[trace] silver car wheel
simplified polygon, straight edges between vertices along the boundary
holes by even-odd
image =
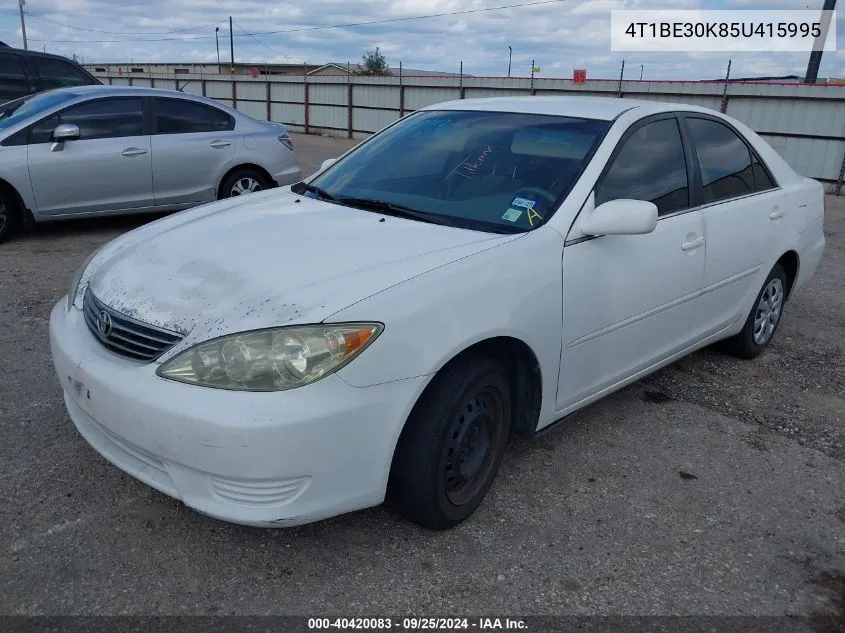
[[[757,306],[754,322],[753,338],[756,345],[764,345],[769,341],[776,328],[782,313],[784,290],[781,279],[773,278],[767,285],[763,291]]]
[[[233,185],[230,192],[230,196],[239,196],[263,190],[260,182],[250,177],[244,177],[237,180]]]

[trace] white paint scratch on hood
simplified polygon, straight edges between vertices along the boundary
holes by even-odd
[[[138,320],[190,335],[183,345],[227,333],[294,323],[319,322],[335,312],[395,284],[465,256],[519,236],[496,235],[394,218],[306,198],[278,189],[249,197],[237,203],[216,203],[159,221],[117,240],[103,252],[90,279],[91,290],[107,305]]]

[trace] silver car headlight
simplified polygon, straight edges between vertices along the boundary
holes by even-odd
[[[281,327],[228,335],[200,343],[180,353],[159,367],[156,375],[171,380],[206,387],[242,391],[280,391],[300,387],[317,381],[343,367],[367,348],[383,330],[382,323],[341,323],[333,324]]]
[[[83,263],[76,271],[72,278],[68,289],[67,298],[67,310],[70,311],[74,304],[76,299],[80,283],[83,276],[88,267],[94,259],[104,247],[100,247],[90,254]]]

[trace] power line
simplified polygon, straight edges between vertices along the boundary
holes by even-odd
[[[469,14],[489,12],[515,8],[521,8],[560,3],[568,0],[538,0],[533,2],[529,2],[493,7],[455,11],[424,15],[384,19],[332,25],[305,27],[291,29],[270,31],[258,31],[250,33],[237,34],[238,37],[281,34],[371,25],[401,22]],[[137,39],[105,40],[68,40],[56,39],[35,41],[47,41],[55,43],[119,43],[142,42],[187,41],[214,39],[214,36],[186,36],[179,38]]]
[[[305,61],[298,58],[294,57],[284,54],[268,45],[255,37],[254,35],[248,32],[244,29],[235,21],[235,26],[242,31],[244,35],[249,36],[253,40],[262,46],[274,53],[285,58],[293,60],[299,63],[305,63]]]
[[[223,20],[217,22],[196,27],[191,27],[164,32],[117,32],[107,31],[82,27],[60,22],[43,16],[35,15],[28,11],[24,11],[25,15],[36,19],[54,24],[63,27],[82,31],[114,35],[165,35],[190,31],[197,31],[222,24]]]

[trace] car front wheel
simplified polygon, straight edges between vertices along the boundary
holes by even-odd
[[[17,206],[12,197],[7,192],[0,190],[0,242],[2,242],[10,236],[14,231],[18,224]]]
[[[504,368],[493,359],[477,358],[458,361],[441,372],[417,404],[407,422],[394,457],[387,497],[388,504],[409,520],[429,529],[442,530],[455,526],[471,515],[481,503],[497,473],[508,442],[512,411],[511,394]]]

